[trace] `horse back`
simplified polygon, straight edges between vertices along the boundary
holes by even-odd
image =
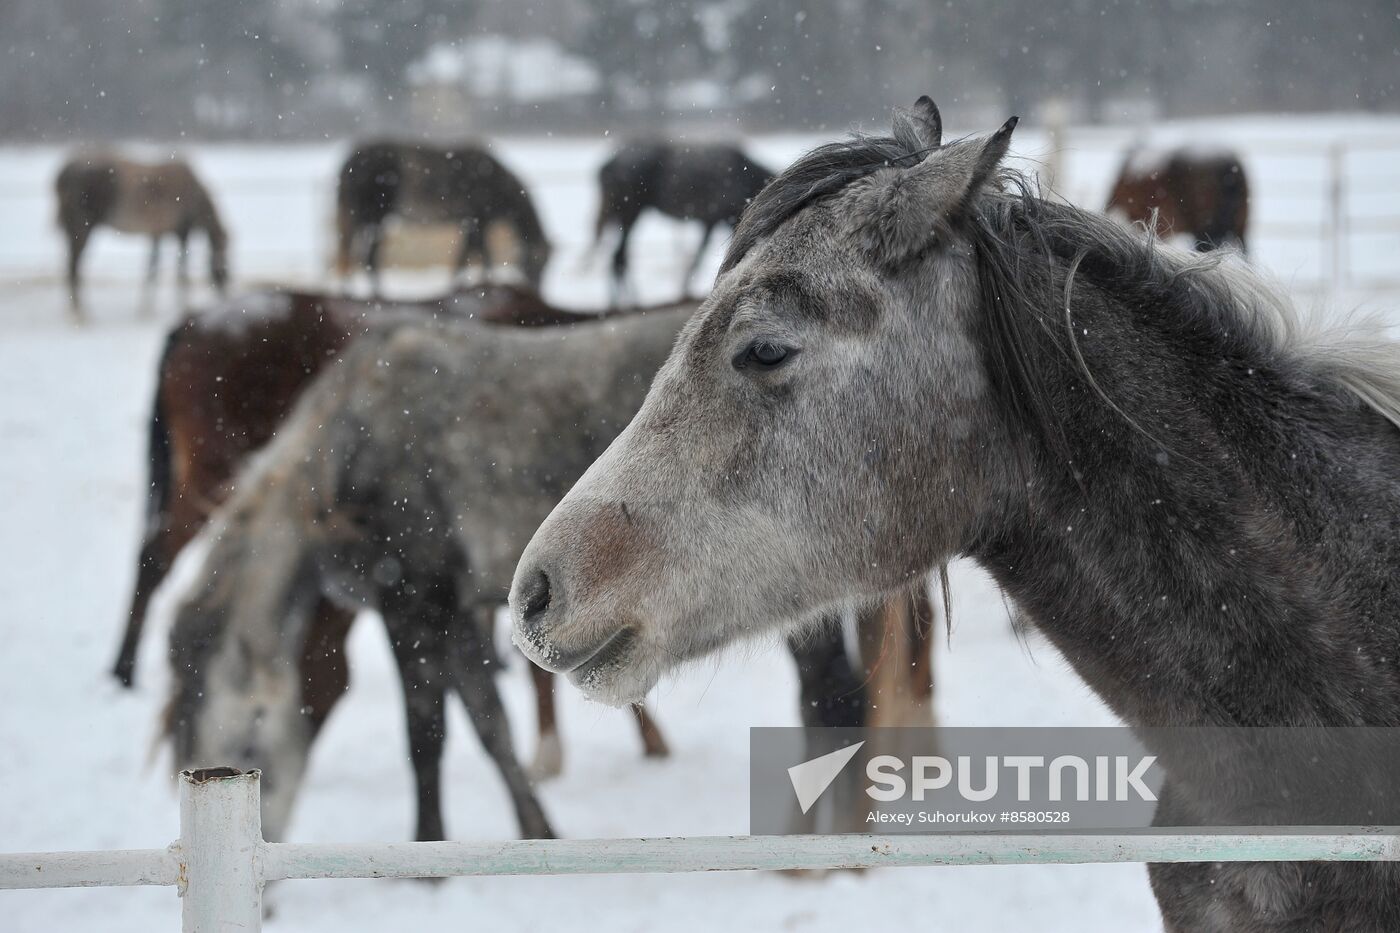
[[[698,220],[707,224],[722,223],[735,224],[748,202],[769,180],[772,174],[746,156],[737,146],[726,144],[711,144],[700,146],[671,146],[667,148],[666,159],[659,174],[659,188],[656,206],[673,216]]]
[[[216,309],[186,318],[174,331],[158,375],[158,403],[166,423],[174,498],[183,499],[191,521],[201,522],[226,494],[227,486],[245,457],[270,439],[300,393],[350,339],[356,326],[349,314],[317,296],[286,292],[256,294],[256,308],[246,307],[250,299],[231,299]]]
[[[530,227],[531,239],[539,224],[521,181],[483,146],[470,142],[448,147],[390,141],[367,143],[355,148],[342,167],[338,192],[340,211],[359,224],[379,223],[392,214],[411,223],[440,223],[504,219]]]

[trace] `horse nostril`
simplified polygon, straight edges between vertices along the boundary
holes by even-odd
[[[527,622],[533,622],[548,609],[551,599],[551,590],[549,577],[542,569],[534,575],[523,592],[522,619]]]

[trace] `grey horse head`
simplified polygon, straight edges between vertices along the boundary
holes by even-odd
[[[1015,119],[988,137],[942,144],[939,112],[927,97],[896,117],[893,139],[860,139],[815,150],[786,171],[755,199],[739,225],[712,295],[684,330],[637,417],[549,516],[522,557],[511,593],[517,644],[540,665],[569,675],[587,694],[617,704],[644,694],[668,667],[740,638],[796,624],[837,601],[887,592],[912,580],[961,547],[996,471],[981,463],[995,427],[981,412],[988,383],[971,330],[980,305],[974,250],[964,222],[1007,151]],[[944,490],[930,510],[927,490]]]

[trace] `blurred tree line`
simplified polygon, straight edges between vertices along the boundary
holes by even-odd
[[[406,0],[2,0],[0,18],[0,137],[101,139],[109,136],[295,138],[425,129],[430,125],[477,130],[620,130],[681,124],[817,129],[885,118],[889,106],[930,91],[951,111],[1034,114],[1045,101],[1057,97],[1079,121],[1108,121],[1231,111],[1400,110],[1400,7],[1395,0],[1350,0],[1339,5],[1290,0],[525,0],[509,3]],[[546,41],[587,66],[596,81],[527,100],[426,85],[413,70],[433,49],[469,49],[481,35]]]

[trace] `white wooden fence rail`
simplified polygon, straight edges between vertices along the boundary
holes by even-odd
[[[1400,827],[1358,827],[1282,833],[1261,828],[1224,832],[1176,832],[1164,830],[1065,835],[966,834],[939,836],[761,836],[481,842],[434,842],[350,845],[266,843],[260,833],[259,773],[214,767],[180,775],[181,838],[166,849],[65,852],[0,855],[0,889],[142,885],[174,885],[182,899],[183,930],[187,933],[261,929],[263,884],[273,880],[300,879],[681,872],[993,864],[1238,861],[1400,861]]]

